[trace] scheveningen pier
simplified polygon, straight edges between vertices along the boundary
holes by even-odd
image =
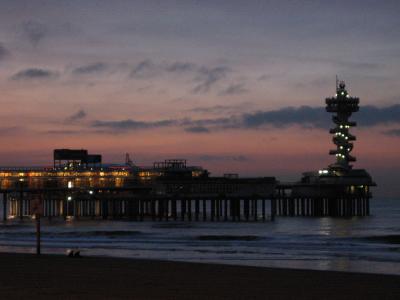
[[[356,160],[351,154],[356,137],[348,131],[357,124],[349,120],[350,116],[359,109],[359,99],[348,95],[344,82],[336,84],[336,96],[326,99],[326,111],[334,114],[333,119],[334,127],[330,130],[336,148],[329,153],[335,156],[335,162],[327,167],[315,172],[306,172],[298,182],[281,182],[274,177],[242,178],[237,174],[226,174],[220,177],[213,177],[205,168],[188,165],[185,159],[172,159],[154,163],[152,167],[141,167],[132,162],[127,153],[125,164],[117,165],[103,164],[101,154],[89,154],[87,150],[59,149],[54,150],[52,167],[32,168],[18,168],[4,167],[0,168],[0,192],[3,208],[3,220],[31,218],[39,212],[41,216],[50,218],[79,219],[125,219],[135,221],[151,220],[156,221],[258,221],[273,220],[277,216],[344,217],[369,215],[369,200],[372,196],[370,188],[375,185],[370,175],[363,169],[354,169],[350,163]]]

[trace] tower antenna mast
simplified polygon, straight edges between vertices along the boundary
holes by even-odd
[[[336,75],[336,92],[338,90],[338,86],[339,80],[338,79],[338,75]]]

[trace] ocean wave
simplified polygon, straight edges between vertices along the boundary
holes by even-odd
[[[62,231],[58,232],[48,231],[49,232],[43,231],[41,232],[42,237],[50,237],[54,238],[59,237],[75,237],[73,238],[82,237],[103,237],[101,236],[110,237],[118,237],[135,236],[140,234],[143,232],[138,231],[116,230],[112,231],[102,230],[98,230],[96,231]],[[26,231],[24,232],[1,232],[0,236],[7,237],[30,237],[35,235],[34,231],[30,232]]]
[[[400,244],[400,235],[383,235],[381,236],[371,236],[360,238],[362,239],[373,242],[378,242],[390,244]]]
[[[194,224],[190,223],[176,223],[173,222],[169,223],[158,223],[152,224],[151,228],[164,228],[168,229],[169,228],[173,229],[178,228],[178,229],[183,228],[193,228],[194,226]]]
[[[202,236],[197,236],[197,238],[196,239],[204,241],[252,241],[261,240],[262,238],[258,236],[250,235],[200,235]]]

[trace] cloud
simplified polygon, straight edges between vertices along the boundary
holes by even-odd
[[[67,117],[65,121],[68,123],[72,123],[83,119],[86,118],[87,114],[82,108],[81,110],[80,110],[68,117]]]
[[[202,126],[194,126],[192,127],[188,127],[184,129],[185,131],[193,133],[208,133],[211,131],[207,128]]]
[[[264,74],[260,76],[256,79],[259,81],[264,81],[269,80],[273,78],[273,76],[269,74]]]
[[[14,134],[19,132],[23,129],[21,127],[17,126],[11,126],[9,127],[0,127],[0,135],[5,135]]]
[[[360,110],[354,117],[358,122],[360,126],[374,126],[379,124],[400,123],[400,103],[395,105],[387,106],[388,107],[365,106],[360,107]]]
[[[130,119],[125,119],[127,120],[113,121],[101,121],[97,120],[92,123],[92,127],[102,128],[106,128],[116,130],[132,130],[152,128],[162,127],[166,127],[174,125],[176,125],[176,121],[174,120],[147,121],[137,121]]]
[[[124,120],[118,121],[96,121],[91,125],[94,127],[101,127],[116,130],[132,130],[161,127],[174,126],[183,128],[185,131],[195,133],[206,133],[214,130],[231,129],[255,129],[267,126],[278,128],[284,128],[292,126],[299,126],[305,128],[313,128],[326,129],[332,126],[331,116],[326,111],[324,107],[318,107],[303,106],[299,107],[287,107],[275,110],[259,111],[217,118],[195,119],[186,118],[184,119],[178,119],[147,121]],[[361,128],[365,128],[378,125],[396,124],[400,124],[400,105],[394,105],[386,107],[365,106],[350,119],[357,122]]]
[[[390,129],[392,130],[383,131],[382,133],[386,135],[396,137],[400,137],[400,129]]]
[[[209,127],[227,128],[235,128],[241,122],[235,116],[231,116],[229,117],[214,118],[202,119],[195,119],[195,120],[188,118],[181,120],[177,120],[176,123],[183,127],[206,127],[209,129],[211,128]]]
[[[214,105],[216,106],[206,107],[197,107],[187,110],[191,112],[206,113],[218,113],[223,112],[232,108],[231,106],[219,105]]]
[[[231,158],[235,161],[241,161],[239,162],[244,161],[248,161],[249,159],[249,158],[243,155],[238,155],[240,156],[234,156]]]
[[[133,68],[130,75],[133,78],[148,78],[156,76],[161,74],[165,72],[172,73],[198,72],[198,68],[199,68],[196,64],[188,62],[182,62],[178,61],[171,63],[156,63],[149,59],[145,59],[136,64]]]
[[[316,107],[303,106],[299,107],[290,107],[282,108],[277,110],[265,111],[260,111],[253,113],[244,114],[242,117],[242,126],[246,128],[254,128],[259,127],[265,125],[271,125],[277,127],[287,127],[292,125],[296,125],[318,127],[325,127],[329,124],[330,120],[328,115],[323,107]]]
[[[213,106],[195,107],[186,111],[191,112],[200,113],[211,114],[209,113],[220,114],[225,113],[225,114],[241,112],[244,110],[247,110],[254,105],[250,102],[243,102],[235,105],[217,105]]]
[[[35,46],[44,39],[47,33],[48,33],[48,29],[46,25],[42,23],[36,21],[30,20],[29,21],[23,22],[21,25],[21,31],[23,36],[28,39],[29,42],[34,46]]]
[[[240,83],[238,84],[233,84],[229,86],[224,90],[220,92],[220,95],[236,95],[245,93],[248,91],[245,87],[244,83]]]
[[[183,73],[187,76],[191,74],[196,85],[192,89],[192,93],[198,94],[209,92],[220,80],[224,79],[231,70],[229,67],[225,66],[210,67],[198,65],[194,63],[182,61],[178,61],[171,63],[156,63],[150,59],[145,59],[134,65],[130,73],[130,78],[142,79],[146,79],[169,73],[174,73],[178,75]],[[239,93],[245,91],[243,85],[239,84],[227,88],[226,93]]]
[[[176,62],[168,65],[166,65],[165,70],[168,72],[178,72],[178,73],[191,71],[195,71],[197,67],[194,63],[184,62]]]
[[[78,75],[85,75],[103,72],[107,69],[107,65],[106,64],[101,62],[96,62],[98,63],[94,63],[78,67],[72,70],[72,73]]]
[[[234,156],[228,155],[216,155],[206,154],[198,157],[199,160],[204,161],[231,161],[242,162],[249,161],[249,158],[243,155],[236,155],[238,156],[232,155]]]
[[[50,79],[58,77],[58,73],[54,71],[45,69],[34,68],[30,68],[28,69],[22,70],[14,74],[11,78],[13,80],[19,81],[20,80],[26,80],[45,79]]]
[[[243,127],[250,128],[259,127],[265,125],[271,125],[277,127],[285,127],[293,125],[299,125],[304,127],[327,128],[331,123],[331,119],[326,111],[324,107],[316,107],[303,106],[299,107],[289,107],[268,111],[262,111],[246,114],[243,115]],[[385,107],[367,106],[361,106],[359,111],[354,114],[350,119],[357,122],[360,127],[368,127],[393,123],[400,123],[400,105],[397,104]]]
[[[133,78],[147,78],[155,76],[158,68],[150,59],[147,59],[142,61],[135,65],[131,72],[130,76]]]
[[[7,49],[4,45],[4,44],[0,42],[0,60],[4,59],[5,57],[9,55],[9,51]]]
[[[69,130],[51,130],[44,132],[44,133],[52,135],[70,135],[81,134],[82,132],[83,131]]]
[[[92,122],[91,127],[98,128],[103,128],[114,131],[121,131],[136,130],[154,128],[169,127],[173,126],[182,127],[188,132],[207,132],[208,128],[204,126],[222,126],[228,122],[232,122],[230,118],[218,118],[216,119],[202,119],[198,120],[184,119],[171,119],[167,120],[145,121],[138,121],[130,119],[113,121],[104,121],[96,120]]]
[[[226,77],[229,72],[231,71],[229,67],[223,66],[219,66],[217,67],[211,68],[205,67],[201,67],[198,71],[198,73],[195,79],[196,82],[198,82],[196,86],[192,89],[193,93],[205,93],[209,91],[213,86],[222,79]]]

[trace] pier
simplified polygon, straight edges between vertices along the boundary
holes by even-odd
[[[310,185],[298,183],[289,183],[285,184],[278,184],[276,188],[275,205],[276,205],[275,216],[288,216],[292,217],[296,216],[311,217],[341,217],[364,216],[370,215],[370,211],[369,204],[372,194],[368,191],[368,187],[339,185],[336,186],[328,185],[318,185],[318,192],[310,193],[299,193],[299,190],[310,188]],[[315,190],[315,185],[311,187]]]
[[[356,122],[350,121],[351,115],[359,110],[359,98],[350,96],[343,81],[337,81],[335,97],[325,99],[327,112],[335,114],[331,117],[335,127],[330,130],[335,148],[328,153],[335,156],[335,162],[316,172],[305,172],[298,182],[286,183],[278,181],[274,177],[240,178],[238,174],[226,174],[221,177],[212,177],[207,169],[197,166],[188,166],[186,159],[171,159],[155,163],[150,167],[140,167],[133,163],[128,154],[124,165],[103,165],[101,154],[90,154],[85,149],[54,149],[52,167],[38,168],[0,168],[0,194],[2,198],[3,220],[15,218],[23,219],[32,217],[33,206],[42,216],[50,218],[61,217],[65,219],[126,219],[134,221],[150,220],[155,221],[257,221],[274,220],[276,216],[337,217],[368,216],[370,212],[369,203],[371,196],[371,187],[376,185],[367,171],[363,169],[354,169],[350,163],[357,160],[351,155],[356,137],[349,132],[351,127],[356,126]]]
[[[369,202],[371,195],[367,186],[320,184],[317,190],[315,185],[296,183],[280,183],[272,177],[252,179],[222,178],[205,178],[180,180],[174,179],[161,179],[151,183],[130,185],[125,187],[90,187],[84,186],[74,187],[68,186],[61,187],[33,188],[19,183],[15,188],[1,189],[0,193],[2,201],[3,214],[2,219],[25,219],[33,217],[32,205],[38,201],[41,203],[41,213],[43,217],[51,218],[77,219],[105,219],[139,221],[236,221],[259,221],[274,220],[276,216],[285,217],[294,217],[298,216],[309,217],[336,217],[369,216]]]
[[[128,187],[83,187],[35,188],[23,187],[12,189],[0,190],[3,204],[3,220],[17,218],[21,220],[32,217],[32,203],[41,202],[41,215],[50,219],[57,217],[67,219],[106,219],[140,221],[236,221],[262,221],[274,219],[274,194],[275,178],[247,179],[214,178],[210,180],[158,180],[156,184],[138,184]]]

